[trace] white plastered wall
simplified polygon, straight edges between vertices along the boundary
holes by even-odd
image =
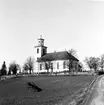
[[[57,60],[55,61],[51,61],[52,64],[53,62],[53,72],[60,72],[66,70],[68,70],[67,65],[65,69],[63,69],[63,62],[66,60]],[[46,72],[48,71],[44,68],[45,66],[45,62],[38,62],[40,63],[37,62],[35,66],[35,69],[37,69],[33,72]],[[57,62],[59,62],[59,69],[57,69]],[[42,66],[42,70],[40,70],[40,64],[44,65]],[[51,72],[51,69],[49,69],[49,72]],[[67,59],[66,61],[68,61]]]

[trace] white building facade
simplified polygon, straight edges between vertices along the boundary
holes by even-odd
[[[74,61],[77,65],[79,60],[70,54],[66,51],[56,52],[51,53],[47,53],[47,48],[48,47],[44,46],[44,40],[41,36],[38,40],[38,44],[39,45],[35,46],[35,71],[33,72],[41,73],[50,72],[48,73],[62,72],[67,71],[69,70],[68,65],[71,61]]]

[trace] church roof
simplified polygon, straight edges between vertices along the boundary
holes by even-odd
[[[48,53],[40,58],[39,57],[37,61],[40,62],[48,61],[61,60],[70,60],[68,59],[72,60],[79,61],[79,60],[70,54],[66,51],[60,51],[62,52],[58,52]]]

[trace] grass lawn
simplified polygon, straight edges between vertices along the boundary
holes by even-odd
[[[0,105],[55,105],[55,103],[57,103],[63,100],[68,97],[69,97],[76,91],[77,91],[84,86],[85,86],[86,83],[90,82],[93,78],[93,76],[39,76],[37,77],[26,77],[16,78],[8,80],[2,81],[0,83]],[[28,81],[33,81],[35,84],[41,88],[42,88],[42,91],[40,92],[33,92],[32,90],[28,90],[26,82]]]

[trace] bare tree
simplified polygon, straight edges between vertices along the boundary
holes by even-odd
[[[45,68],[47,71],[48,74],[49,72],[50,67],[51,69],[51,62],[49,61],[47,62],[45,62]]]
[[[84,68],[82,62],[78,62],[78,71],[81,72],[82,72],[83,68]]]
[[[95,57],[88,57],[90,58],[85,58],[85,60],[84,60],[86,64],[87,64],[90,69],[94,69],[95,73],[96,72],[99,66],[99,63],[100,59]]]
[[[21,72],[21,67],[18,63],[17,66],[17,68],[19,72],[20,74]]]
[[[72,65],[73,61],[71,59],[69,62],[69,60],[65,62],[65,64],[69,71],[69,73],[72,72]]]
[[[99,66],[99,64],[100,58],[98,58],[92,57],[92,66],[95,71],[96,72]]]
[[[34,68],[34,60],[30,55],[30,58],[29,56],[23,66],[24,71],[28,71],[28,69],[30,74],[31,74]]]
[[[26,73],[30,70],[28,70],[28,66],[27,63],[24,63],[23,67],[23,71],[25,71]]]
[[[69,73],[72,72],[72,73],[77,72],[77,62],[73,60],[69,60],[65,62],[65,64],[69,71]]]
[[[100,65],[99,65],[102,71],[103,71],[104,67],[104,54],[102,55],[101,56],[100,61]]]
[[[75,70],[77,66],[75,61],[71,59],[67,61],[66,64],[67,68],[69,69],[69,73],[72,72],[77,71]],[[77,58],[77,55],[76,50],[72,49],[70,49],[69,48],[68,53]]]
[[[2,65],[1,72],[0,70],[1,74],[2,75],[6,75],[7,73],[7,69],[5,61],[4,61]]]
[[[73,49],[69,49],[68,52],[70,54],[74,56],[75,57],[77,57],[77,51]]]
[[[86,57],[84,61],[86,64],[90,69],[91,71],[92,67],[90,58]]]
[[[9,70],[8,74],[11,74],[11,72],[16,75],[18,70],[19,70],[19,64],[15,64],[17,63],[14,61],[9,65]]]

